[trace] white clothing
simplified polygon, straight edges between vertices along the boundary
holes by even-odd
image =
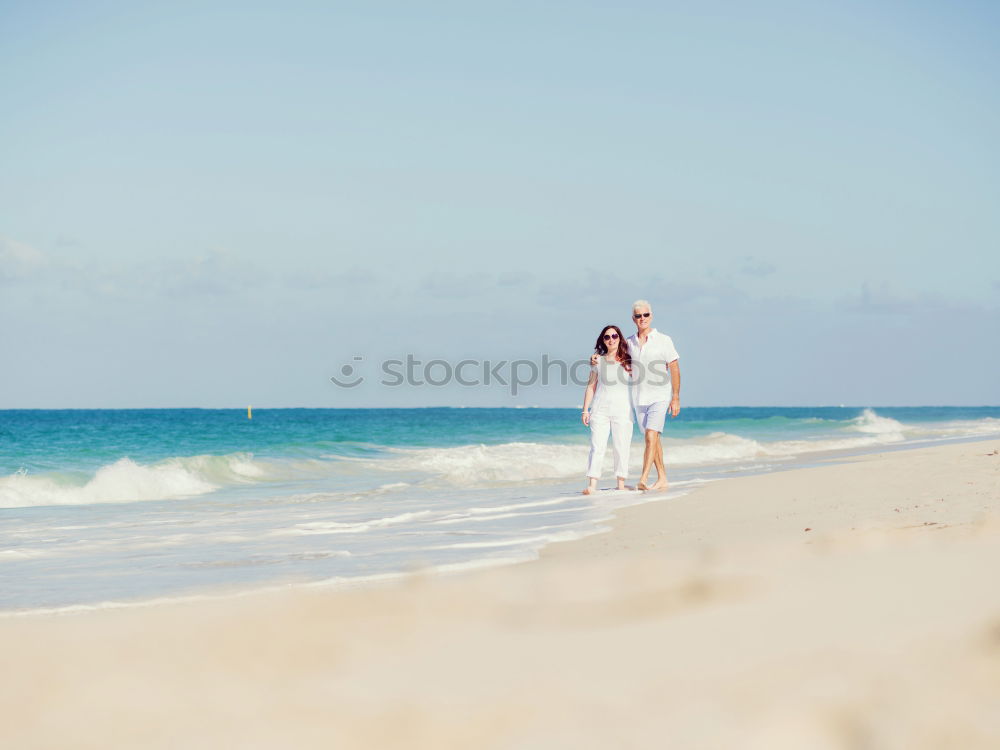
[[[667,411],[667,401],[659,401],[652,404],[646,405],[636,405],[635,409],[637,422],[642,433],[648,430],[653,430],[659,433],[663,432]]]
[[[609,416],[618,416],[631,420],[632,408],[632,400],[631,375],[616,361],[609,362],[604,356],[600,356],[596,365],[592,366],[592,372],[597,375],[596,388],[594,398],[591,404],[591,414],[605,414]]]
[[[633,427],[630,411],[627,416],[610,416],[605,413],[591,413],[589,424],[591,431],[591,444],[588,464],[587,477],[596,479],[600,478],[610,430],[613,445],[615,477],[625,478],[628,474],[629,456]]]
[[[636,406],[643,406],[662,401],[670,402],[672,393],[671,380],[667,365],[680,358],[670,337],[659,332],[655,328],[650,330],[645,343],[640,346],[637,332],[627,339],[632,362],[634,390],[633,399]]]

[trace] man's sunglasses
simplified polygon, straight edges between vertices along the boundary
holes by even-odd
[[[604,341],[615,340],[619,338],[619,337],[617,333],[613,333],[609,334],[605,334],[603,337]]]
[[[648,318],[652,315],[651,314],[650,312],[644,312],[646,313],[641,313],[633,314],[633,318],[637,319],[637,320],[641,318]]]

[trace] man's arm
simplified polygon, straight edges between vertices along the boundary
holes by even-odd
[[[672,389],[672,398],[668,410],[672,417],[676,417],[680,411],[680,386],[681,380],[679,368],[679,361],[675,359],[667,365],[670,373]]]

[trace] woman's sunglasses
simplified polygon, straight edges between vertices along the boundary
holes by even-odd
[[[633,318],[637,319],[637,320],[641,318],[648,318],[652,315],[648,312],[635,314],[634,313]]]
[[[616,333],[612,333],[610,334],[606,334],[603,336],[603,340],[606,341],[615,340],[619,338],[618,334]]]

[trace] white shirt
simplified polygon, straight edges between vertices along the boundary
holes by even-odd
[[[631,377],[617,361],[610,362],[602,355],[596,365],[592,366],[592,371],[597,374],[597,379],[595,395],[591,405],[591,413],[612,416],[632,418]]]
[[[637,332],[627,339],[632,360],[634,388],[633,400],[636,405],[644,406],[663,401],[669,402],[672,395],[671,381],[667,365],[680,358],[670,337],[659,332],[655,328],[650,330],[644,345],[640,345]]]

